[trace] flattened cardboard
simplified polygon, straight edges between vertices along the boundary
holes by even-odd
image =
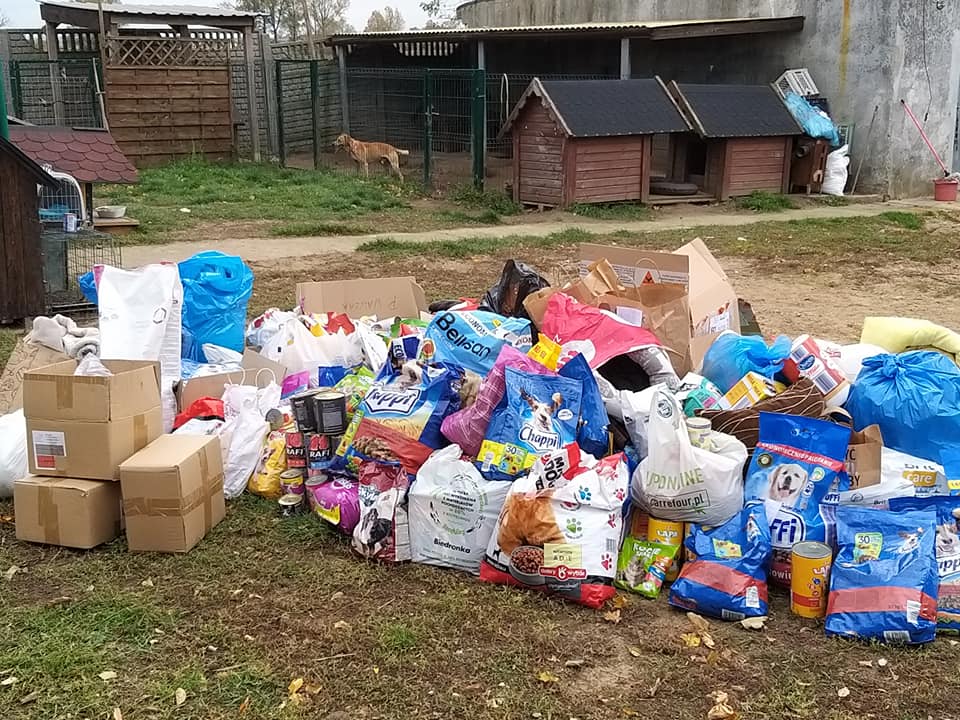
[[[84,549],[89,549],[114,539],[121,534],[121,510],[120,487],[115,483],[69,478],[31,477],[14,482],[14,496],[16,523],[16,536],[19,540]]]
[[[29,336],[19,339],[0,376],[0,415],[12,412],[22,408],[22,390],[24,374],[30,370],[60,362],[69,359],[64,353],[49,348],[43,345],[32,343]]]
[[[278,385],[282,385],[286,372],[283,366],[264,357],[258,353],[248,349],[244,352],[241,364],[242,370],[199,377],[178,383],[175,390],[179,413],[184,411],[195,401],[203,397],[221,398],[226,384],[250,385],[262,388],[275,381]]]
[[[882,453],[883,439],[879,425],[871,425],[858,432],[852,432],[846,456],[845,469],[850,479],[851,489],[860,489],[881,483],[882,472]]]
[[[582,278],[587,274],[589,265],[594,261],[604,258],[611,264],[618,277],[621,284],[627,287],[635,287],[643,284],[666,283],[688,285],[690,277],[689,261],[681,255],[630,248],[592,244],[580,244],[580,252],[579,273]]]
[[[353,318],[372,315],[382,318],[398,316],[416,318],[428,308],[424,291],[412,276],[384,278],[297,283],[296,290],[298,303],[306,313],[342,312]]]
[[[219,438],[215,436],[163,435],[123,463],[119,469],[128,545],[130,552],[152,551],[180,553],[189,551],[226,516],[223,486],[224,477]]]

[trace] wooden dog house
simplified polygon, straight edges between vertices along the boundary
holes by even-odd
[[[513,198],[523,204],[552,207],[575,204],[649,200],[653,135],[690,132],[691,127],[659,78],[626,80],[550,81],[534,78],[510,114],[500,134],[513,133]]]
[[[671,152],[673,162],[672,173],[674,180],[693,182],[705,192],[720,200],[747,195],[755,191],[785,193],[789,191],[791,158],[795,137],[804,132],[772,87],[764,85],[702,85],[670,82],[669,90],[697,135],[677,136]]]

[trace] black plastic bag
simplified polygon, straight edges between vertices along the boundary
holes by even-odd
[[[527,296],[551,285],[534,268],[511,259],[506,262],[499,280],[496,285],[490,288],[484,296],[479,306],[480,310],[491,311],[504,316],[530,319],[522,303]]]

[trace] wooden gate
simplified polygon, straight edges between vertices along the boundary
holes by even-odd
[[[106,78],[107,112],[111,131],[121,149],[139,167],[159,164],[190,155],[202,155],[211,159],[226,159],[234,154],[234,136],[231,106],[229,54],[231,41],[218,39],[110,37]]]

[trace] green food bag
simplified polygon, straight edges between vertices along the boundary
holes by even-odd
[[[619,587],[638,593],[653,600],[659,596],[666,574],[679,550],[679,546],[665,545],[636,538],[632,536],[627,536],[619,553],[615,584]]]

